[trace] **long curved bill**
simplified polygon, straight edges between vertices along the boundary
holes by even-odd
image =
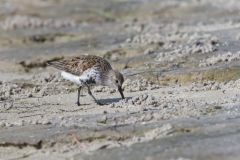
[[[118,90],[121,95],[121,98],[124,99],[125,98],[123,92],[122,88],[120,87],[118,87]]]

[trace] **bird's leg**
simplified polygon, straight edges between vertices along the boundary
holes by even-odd
[[[96,104],[97,103],[99,105],[104,105],[96,99],[93,95],[90,89],[90,86],[87,86],[88,90],[88,94],[92,97]]]
[[[78,89],[78,94],[77,101],[77,105],[80,106],[80,94],[82,87],[81,85]]]

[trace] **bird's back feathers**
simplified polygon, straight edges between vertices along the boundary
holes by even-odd
[[[112,69],[110,63],[101,57],[92,55],[80,55],[82,56],[73,57],[60,60],[56,60],[48,61],[47,64],[56,68],[62,71],[70,73],[74,75],[80,75],[85,71],[90,68],[94,67],[98,68],[100,72],[106,72]]]

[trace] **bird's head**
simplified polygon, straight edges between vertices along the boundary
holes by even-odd
[[[109,81],[108,85],[112,87],[117,88],[120,94],[122,99],[124,99],[123,88],[122,90],[122,85],[124,81],[124,77],[123,76],[120,72],[116,70],[112,70],[108,76],[109,80]]]

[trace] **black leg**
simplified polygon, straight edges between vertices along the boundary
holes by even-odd
[[[97,100],[93,95],[91,91],[89,86],[87,86],[88,90],[88,94],[92,97],[96,104],[97,103],[99,105],[104,105],[98,101]]]
[[[77,101],[77,105],[80,106],[80,94],[82,87],[81,85],[78,89],[78,94]]]

